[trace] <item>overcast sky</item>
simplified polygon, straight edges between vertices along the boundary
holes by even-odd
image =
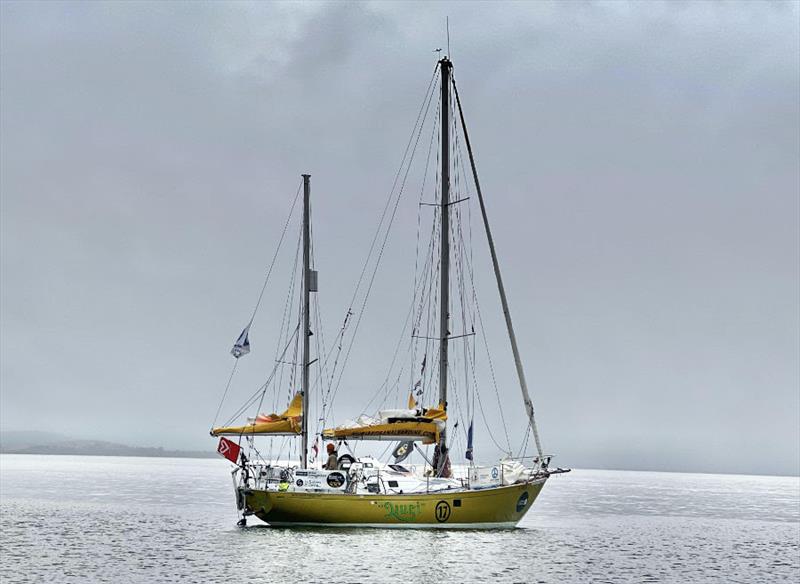
[[[399,3],[328,4],[166,3],[1,3],[0,8],[0,154],[2,309],[0,422],[3,429],[38,429],[144,445],[206,449],[216,447],[207,434],[231,366],[230,345],[247,321],[301,173],[312,173],[320,306],[329,338],[339,326],[436,60],[435,48],[445,46],[444,18],[450,15],[451,49],[546,451],[569,466],[796,474],[800,471],[799,287],[800,97],[798,3]],[[384,376],[410,300],[418,194],[403,200],[336,406],[342,416],[358,414]],[[475,236],[484,312],[513,443],[522,439],[524,415],[483,240]],[[242,362],[229,405],[244,399],[273,366],[276,327],[268,307],[253,329],[253,353]],[[483,430],[476,437],[481,460],[496,455]],[[266,306],[281,305],[284,284],[268,288]]]

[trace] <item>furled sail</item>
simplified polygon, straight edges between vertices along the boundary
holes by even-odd
[[[255,419],[250,419],[246,425],[214,428],[210,431],[213,436],[236,435],[293,435],[300,434],[302,429],[302,393],[296,393],[286,411],[281,414],[259,414]]]
[[[377,418],[364,415],[355,420],[333,428],[323,430],[323,437],[327,439],[375,440],[419,440],[426,444],[439,442],[439,435],[446,425],[447,414],[442,403],[437,408],[385,410],[379,411]]]

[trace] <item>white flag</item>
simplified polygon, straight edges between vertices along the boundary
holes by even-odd
[[[247,354],[250,352],[249,333],[249,329],[252,323],[252,322],[247,325],[238,338],[231,350],[231,354],[237,359],[242,356]]]

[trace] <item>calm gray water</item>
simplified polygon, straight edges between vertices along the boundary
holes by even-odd
[[[519,529],[511,531],[476,531],[237,528],[229,469],[225,460],[0,455],[0,582],[9,582],[273,582],[592,582],[800,582],[800,478],[605,471],[586,470],[552,478]]]

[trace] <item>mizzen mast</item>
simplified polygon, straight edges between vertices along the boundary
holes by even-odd
[[[450,118],[450,77],[452,64],[447,56],[440,60],[441,86],[441,233],[440,256],[440,319],[439,390],[439,400],[446,411],[447,405],[448,373],[449,302],[449,275],[450,251],[449,228],[449,192],[450,188],[449,167],[450,146],[449,142]],[[438,445],[439,453],[437,460],[436,474],[441,476],[446,466],[447,457],[446,438],[446,432],[442,429]]]

